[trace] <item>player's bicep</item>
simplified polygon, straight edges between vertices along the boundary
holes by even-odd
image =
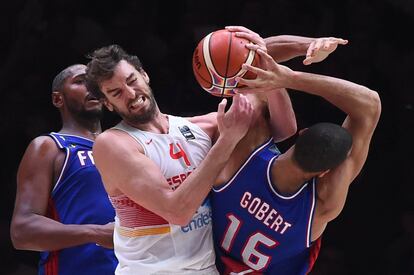
[[[342,126],[348,130],[352,134],[353,141],[351,150],[347,158],[337,167],[333,169],[318,181],[318,202],[319,200],[318,212],[325,216],[329,221],[337,217],[342,210],[344,206],[350,185],[359,174],[367,158],[369,150],[370,142],[373,132],[373,128],[363,123],[355,123],[347,116]]]
[[[137,203],[151,211],[160,215],[164,215],[166,201],[169,195],[172,191],[169,187],[167,182],[160,169],[155,163],[138,150],[138,146],[135,140],[128,136],[116,134],[101,134],[95,143],[93,151],[96,164],[101,175],[106,189],[110,195],[114,192],[121,192]]]
[[[286,89],[277,89],[266,93],[268,101],[268,107],[270,115],[270,121],[272,133],[274,140],[278,142],[282,141],[290,137],[296,133],[297,129],[296,117],[293,109],[291,101]]]
[[[349,155],[347,161],[351,162],[348,169],[348,173],[352,173],[351,174],[352,181],[356,177],[361,170],[367,158],[369,150],[371,139],[374,131],[374,127],[367,125],[363,123],[356,123],[352,121],[348,116],[344,122],[342,126],[350,132],[353,138],[352,147]]]
[[[53,185],[54,161],[59,150],[51,139],[47,137],[38,137],[29,144],[23,156],[18,169],[17,178],[17,186],[15,210],[15,215],[35,214],[46,215],[48,200]]]

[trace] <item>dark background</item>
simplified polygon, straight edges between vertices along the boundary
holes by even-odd
[[[324,62],[304,67],[301,57],[286,63],[294,69],[326,74],[347,79],[369,87],[379,92],[382,102],[382,115],[373,139],[366,165],[351,187],[345,208],[339,217],[328,225],[323,237],[321,253],[313,274],[414,274],[413,157],[414,97],[409,85],[413,78],[414,50],[411,42],[414,28],[414,2],[409,0],[386,0],[304,1],[282,0],[181,1],[155,0],[149,1],[13,0],[0,9],[0,70],[2,155],[0,205],[0,247],[2,254],[2,274],[34,274],[38,253],[13,250],[9,236],[9,228],[15,196],[15,180],[18,164],[30,140],[40,134],[60,129],[60,116],[51,103],[50,94],[52,78],[61,70],[70,64],[87,62],[85,55],[98,47],[114,43],[121,45],[125,50],[139,56],[151,79],[151,84],[161,110],[166,113],[181,115],[193,115],[214,111],[220,100],[203,91],[195,81],[191,66],[192,53],[200,39],[210,32],[228,25],[243,25],[259,33],[263,37],[281,34],[290,34],[314,37],[333,36],[350,40],[348,46],[341,46]],[[292,91],[290,95],[297,115],[299,129],[320,121],[341,122],[345,115],[321,99]],[[107,112],[103,124],[105,129],[115,124],[119,118]],[[291,139],[279,145],[284,148],[293,143]]]

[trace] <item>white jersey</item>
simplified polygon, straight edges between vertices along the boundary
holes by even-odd
[[[211,213],[210,201],[206,199],[196,212],[187,226],[180,226],[171,224],[161,217],[144,208],[124,195],[110,197],[116,211],[114,238],[115,253],[119,261],[116,271],[116,274],[209,274],[218,274],[215,265],[215,257],[212,238]],[[169,115],[169,134],[159,134],[139,130],[121,122],[113,128],[128,132],[143,148],[146,156],[155,162],[160,168],[171,188],[175,190],[202,161],[211,147],[211,139],[201,128],[185,119]]]

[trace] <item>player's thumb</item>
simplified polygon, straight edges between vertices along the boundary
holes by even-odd
[[[303,60],[303,64],[305,65],[309,65],[312,64],[312,57],[307,57],[307,58]]]

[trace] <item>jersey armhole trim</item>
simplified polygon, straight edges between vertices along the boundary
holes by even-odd
[[[313,219],[314,217],[314,212],[316,204],[316,181],[314,177],[312,180],[312,203],[309,215],[308,222],[307,234],[306,247],[309,248],[312,244],[311,236]]]
[[[212,190],[215,192],[220,192],[227,188],[235,179],[238,175],[243,169],[250,161],[256,154],[272,142],[273,142],[273,138],[271,138],[263,144],[261,145],[252,152],[248,158],[244,163],[236,172],[228,182],[216,187],[213,186]]]
[[[67,164],[70,156],[70,152],[69,148],[64,148],[66,152],[65,159],[61,170],[58,178],[51,192],[52,195],[53,193],[56,189],[57,188],[66,169]]]
[[[55,142],[59,149],[60,147],[60,149],[64,148],[64,147],[58,138],[58,135],[60,134],[53,132],[52,132],[47,135],[47,136],[51,137]]]
[[[117,128],[113,127],[114,128],[110,128],[112,129],[121,131],[127,134],[131,137],[142,147],[144,151],[144,155],[148,157],[148,153],[146,148],[141,140],[132,133],[121,128]]]

